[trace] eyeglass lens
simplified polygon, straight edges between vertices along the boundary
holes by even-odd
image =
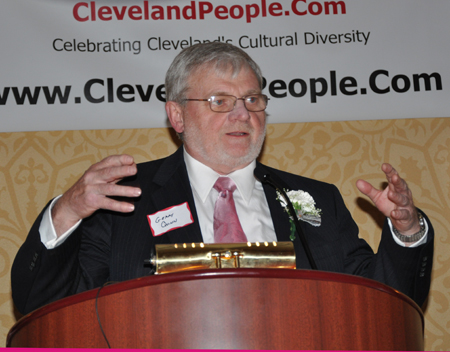
[[[211,96],[209,100],[211,109],[216,112],[228,112],[233,110],[237,100],[243,100],[245,106],[248,111],[256,112],[265,110],[267,105],[267,97],[264,95],[257,94],[253,95],[246,96],[242,98],[237,98],[233,96],[223,95]]]

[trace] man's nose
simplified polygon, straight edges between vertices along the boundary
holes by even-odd
[[[250,117],[250,113],[245,106],[244,101],[242,100],[237,100],[233,110],[229,113],[229,118],[231,119],[248,120]]]

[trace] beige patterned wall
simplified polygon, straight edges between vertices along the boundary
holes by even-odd
[[[285,124],[268,125],[268,135],[261,161],[271,166],[335,184],[339,187],[349,208],[360,227],[361,234],[375,249],[379,239],[379,224],[382,220],[369,202],[358,194],[355,183],[358,178],[364,178],[379,187],[384,181],[380,168],[383,161],[392,163],[408,181],[415,197],[416,204],[425,211],[432,220],[436,233],[435,256],[431,292],[425,313],[426,321],[425,332],[426,350],[450,350],[450,239],[448,232],[450,225],[450,118],[428,119],[341,122]],[[10,269],[15,255],[33,221],[48,200],[67,189],[89,165],[111,154],[126,153],[133,155],[138,162],[165,156],[176,150],[176,139],[169,129],[74,131],[51,132],[0,133],[0,346],[4,346],[7,333],[16,320],[10,289]]]

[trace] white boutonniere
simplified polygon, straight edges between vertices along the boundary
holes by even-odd
[[[296,213],[297,218],[310,224],[317,227],[321,225],[321,210],[315,207],[316,204],[312,196],[307,192],[299,190],[295,191],[294,190],[290,191],[286,191],[287,196],[291,202]],[[280,202],[284,209],[288,214],[290,218],[291,224],[291,239],[295,231],[295,227],[293,221],[292,214],[290,214],[287,204],[283,196],[278,192],[277,193],[278,197],[277,198]]]

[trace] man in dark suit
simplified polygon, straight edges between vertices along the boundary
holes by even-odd
[[[335,186],[266,167],[255,162],[265,137],[267,97],[262,94],[262,76],[259,68],[245,52],[229,44],[209,43],[186,48],[176,57],[166,75],[167,115],[173,127],[183,141],[183,147],[167,158],[136,165],[131,155],[111,156],[94,165],[65,193],[51,202],[39,216],[15,259],[12,271],[13,299],[19,311],[26,313],[54,300],[100,286],[108,281],[121,281],[148,275],[150,270],[143,265],[155,245],[164,243],[217,242],[216,216],[213,212],[216,200],[226,194],[215,189],[216,181],[227,176],[238,188],[232,191],[240,229],[247,241],[289,241],[290,229],[289,217],[281,205],[273,188],[253,178],[253,171],[257,166],[284,189],[305,191],[320,210],[320,225],[300,222],[318,269],[364,276],[381,281],[403,292],[422,305],[429,291],[434,234],[429,219],[415,208],[411,193],[406,183],[388,163],[382,166],[390,186],[381,192],[360,179],[357,185],[387,218],[377,254],[358,235],[358,230]],[[311,268],[300,240],[294,239],[298,269]]]

